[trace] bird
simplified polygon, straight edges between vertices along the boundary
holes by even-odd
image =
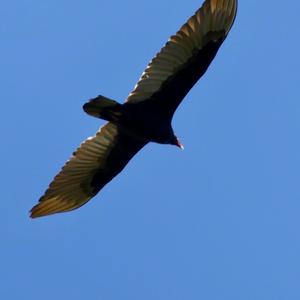
[[[97,194],[102,188],[121,172],[134,155],[146,145],[151,142],[174,145],[183,148],[172,127],[172,118],[178,106],[193,86],[205,73],[228,34],[236,18],[238,2],[237,0],[205,0],[201,7],[187,21],[176,34],[171,36],[163,47],[149,63],[132,91],[123,104],[101,95],[90,100],[83,105],[83,110],[91,116],[108,121],[94,136],[87,139],[80,145],[53,180],[44,194],[30,212],[30,217],[35,218],[58,213],[70,211],[81,207]]]

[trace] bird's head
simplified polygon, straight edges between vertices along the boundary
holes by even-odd
[[[182,150],[184,150],[184,146],[183,145],[175,135],[174,134],[168,142],[168,144],[174,145],[178,147]]]

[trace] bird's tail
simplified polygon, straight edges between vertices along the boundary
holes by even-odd
[[[97,118],[100,118],[109,121],[114,122],[118,122],[118,121],[122,115],[122,110],[123,106],[119,103],[114,100],[107,98],[103,96],[99,95],[83,105],[83,110],[88,114]]]

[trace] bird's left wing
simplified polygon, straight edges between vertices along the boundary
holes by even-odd
[[[165,104],[172,114],[175,110],[180,102],[195,83],[204,73],[215,56],[219,48],[226,37],[235,19],[237,8],[237,0],[206,0],[203,5],[180,29],[175,35],[171,36],[168,42],[152,60],[148,65],[135,87],[128,97],[127,102],[135,103],[154,99],[159,101],[157,108],[161,108]]]
[[[54,179],[45,193],[40,199],[38,204],[31,209],[31,218],[39,217],[56,213],[69,211],[77,208],[83,205],[93,197],[126,166],[129,161],[146,143],[127,133],[117,126],[109,122],[100,129],[94,137],[89,138],[84,142],[80,146],[73,154],[73,155]]]

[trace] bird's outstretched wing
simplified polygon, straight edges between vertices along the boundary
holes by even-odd
[[[77,208],[83,205],[93,197],[126,166],[129,161],[146,143],[130,135],[117,126],[111,123],[106,123],[97,133],[94,137],[89,138],[81,144],[79,148],[73,153],[73,155],[54,179],[45,193],[40,199],[38,204],[31,209],[31,218],[39,217],[56,213],[69,211]]]
[[[175,35],[171,36],[167,43],[153,59],[149,64],[136,85],[134,89],[127,98],[127,102],[139,102],[147,100],[159,100],[159,107],[166,105],[172,114],[184,97],[201,76],[204,74],[227,35],[234,21],[237,9],[237,0],[206,0],[203,5],[181,28]]]

